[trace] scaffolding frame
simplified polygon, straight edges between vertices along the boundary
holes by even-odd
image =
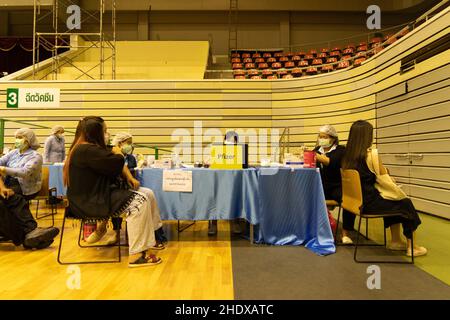
[[[98,28],[98,32],[75,32],[69,29],[65,31],[59,31],[58,26],[60,21],[59,12],[60,8],[79,4],[68,0],[53,0],[53,4],[48,12],[41,15],[41,6],[39,0],[34,0],[33,11],[33,70],[32,74],[34,80],[41,80],[52,74],[54,80],[58,80],[58,74],[62,66],[66,65],[70,65],[80,72],[80,75],[73,80],[77,80],[84,76],[86,76],[93,80],[101,80],[105,79],[105,62],[111,59],[111,76],[112,80],[116,80],[116,0],[98,0],[98,10],[91,11],[80,8],[80,13],[88,17],[80,17],[80,24],[82,24],[90,19],[94,19],[99,23]],[[80,68],[74,63],[74,59],[78,57],[87,51],[95,49],[99,50],[99,61],[87,71]],[[39,51],[41,46],[47,50],[52,52],[52,62],[50,71],[38,79],[36,79],[39,68]],[[106,1],[110,2],[111,18],[111,33],[105,33],[104,24],[104,14],[106,9],[105,5]],[[53,32],[39,32],[39,22],[43,21],[48,15],[52,15],[52,26]],[[92,43],[89,45],[80,45],[78,41],[67,40],[67,36],[77,36],[86,40]],[[80,51],[70,55],[62,56],[58,53],[58,49],[66,49]],[[98,66],[100,70],[98,78],[93,72]],[[54,39],[53,43],[47,39]],[[105,52],[110,49],[109,53]]]
[[[238,30],[238,0],[230,0],[229,4],[228,23],[229,34],[228,45],[228,51],[229,57],[231,60],[231,56],[232,52],[237,50]]]

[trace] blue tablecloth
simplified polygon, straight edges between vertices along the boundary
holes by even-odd
[[[335,249],[332,233],[328,219],[324,196],[319,172],[314,169],[297,169],[293,170],[285,168],[276,170],[268,168],[232,170],[190,169],[193,173],[193,193],[162,192],[162,169],[145,169],[137,171],[137,177],[143,186],[153,190],[157,199],[161,214],[162,220],[226,220],[238,218],[242,218],[256,226],[256,242],[262,242],[275,245],[303,245],[318,254],[324,255],[334,253]],[[62,183],[62,166],[50,166],[50,187],[57,187],[58,195],[65,195],[65,190]]]

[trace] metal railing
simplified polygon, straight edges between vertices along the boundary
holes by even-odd
[[[3,153],[5,142],[5,136],[6,124],[7,122],[16,123],[29,127],[32,129],[38,128],[39,129],[46,129],[51,130],[51,128],[47,126],[44,126],[26,121],[6,119],[0,118],[0,154]],[[150,149],[154,151],[155,159],[158,159],[161,151],[164,152],[173,152],[170,150],[157,147],[159,146],[155,146],[144,144],[134,144],[135,147],[146,148]],[[64,129],[65,133],[69,133],[75,135],[75,131],[68,130]]]

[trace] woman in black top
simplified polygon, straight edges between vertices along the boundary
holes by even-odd
[[[155,240],[151,208],[148,198],[140,192],[120,189],[114,186],[115,178],[123,172],[124,160],[121,150],[115,147],[110,151],[106,146],[105,141],[106,125],[101,117],[86,117],[79,122],[76,135],[64,168],[64,181],[67,186],[67,197],[69,201],[69,209],[74,216],[82,218],[96,217],[102,217],[106,219],[126,214],[128,226],[129,250],[130,254],[129,263],[130,267],[146,266],[160,263],[161,259],[152,254],[151,248],[155,245]]]
[[[411,257],[411,238],[414,236],[414,232],[421,223],[420,219],[411,200],[408,198],[398,201],[387,200],[383,198],[375,187],[376,175],[369,167],[367,160],[370,153],[373,139],[373,127],[368,121],[360,120],[354,123],[351,127],[345,153],[342,162],[342,169],[354,169],[359,172],[361,183],[363,199],[363,206],[362,211],[366,214],[378,214],[401,213],[403,216],[397,216],[384,218],[385,228],[390,227],[391,231],[391,243],[389,248],[393,250],[405,250],[407,255]],[[421,256],[427,253],[426,248],[418,246],[414,240],[414,256]],[[400,223],[403,227],[403,233],[407,240],[407,244],[404,243],[400,235]],[[387,171],[379,159],[381,173],[386,175]]]
[[[316,153],[317,166],[320,170],[325,197],[328,200],[333,200],[340,203],[342,198],[342,193],[341,176],[340,171],[342,158],[345,152],[345,147],[340,145],[337,133],[334,127],[330,125],[324,125],[319,129],[319,133],[317,145],[314,150]],[[342,242],[344,244],[352,244],[352,240],[349,236],[349,231],[353,231],[354,227],[355,215],[343,209],[343,219]]]

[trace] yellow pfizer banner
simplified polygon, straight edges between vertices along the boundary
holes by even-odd
[[[244,149],[242,145],[216,145],[211,145],[211,150],[210,169],[243,169],[244,159],[243,151]]]

